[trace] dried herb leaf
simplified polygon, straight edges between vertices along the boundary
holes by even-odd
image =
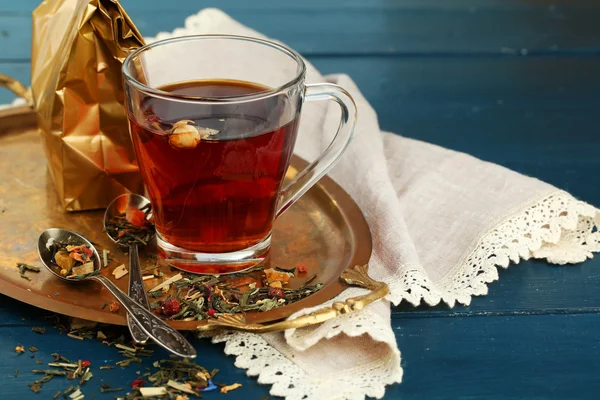
[[[23,278],[30,281],[32,279],[26,276],[25,277],[25,272],[28,271],[34,272],[36,273],[40,272],[40,268],[38,267],[32,266],[28,264],[22,263],[17,263],[17,267],[18,267],[21,278]]]
[[[107,385],[108,384],[103,384],[99,391],[102,393],[111,392],[115,392],[124,390],[125,389],[121,387],[115,388],[113,388]]]

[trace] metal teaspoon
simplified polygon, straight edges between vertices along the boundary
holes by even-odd
[[[53,261],[53,256],[49,246],[54,241],[64,242],[75,239],[75,243],[87,245],[93,251],[94,259],[94,272],[100,272],[101,266],[99,254],[93,245],[85,238],[79,234],[68,230],[52,228],[41,233],[38,240],[38,253],[43,264],[52,274],[62,280],[70,282],[79,282],[85,280],[93,280],[101,283],[113,294],[144,332],[158,344],[167,350],[181,357],[192,358],[196,357],[196,352],[193,346],[176,330],[136,302],[119,289],[113,282],[101,274],[91,275],[82,278],[68,279],[55,272],[52,267]]]
[[[141,271],[137,243],[125,244],[120,242],[108,232],[107,228],[112,218],[124,215],[129,208],[141,209],[150,205],[150,201],[141,195],[135,194],[124,194],[115,198],[106,209],[104,217],[104,228],[110,239],[118,245],[124,247],[128,247],[129,259],[129,296],[134,300],[147,309],[150,308],[144,285]],[[135,322],[128,313],[127,318],[127,324],[134,341],[139,344],[146,344],[149,338],[146,334]]]

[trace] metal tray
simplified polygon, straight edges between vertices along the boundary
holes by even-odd
[[[122,263],[128,264],[126,254],[112,243],[102,231],[103,210],[69,213],[62,209],[46,166],[46,162],[32,109],[28,105],[0,110],[0,239],[0,293],[41,308],[67,315],[105,323],[122,325],[126,324],[125,312],[113,313],[101,308],[103,304],[114,300],[107,290],[95,283],[68,284],[57,279],[44,269],[38,273],[27,273],[31,281],[21,278],[16,263],[21,262],[41,266],[36,249],[36,240],[42,230],[52,227],[65,228],[80,232],[95,243],[99,249],[107,249],[115,260],[102,273],[112,279],[111,270]],[[284,319],[302,308],[317,306],[341,293],[348,286],[339,280],[342,273],[352,267],[366,264],[371,256],[371,237],[368,225],[359,208],[348,194],[330,178],[325,177],[277,220],[274,229],[270,263],[287,269],[303,262],[308,268],[308,276],[318,274],[313,283],[322,282],[325,288],[301,301],[266,312],[247,313],[244,317],[225,318],[225,324],[234,329],[264,331],[264,324]],[[328,317],[312,318],[299,325],[304,326],[359,308],[377,299],[372,298],[366,302],[341,303],[328,310]],[[355,271],[345,283],[355,283],[375,290],[377,285],[365,283],[366,271]],[[295,156],[285,178],[289,179],[306,166],[306,161]],[[188,330],[195,329],[207,322],[170,321],[176,329]],[[164,267],[165,277],[145,281],[147,290],[178,272]],[[141,256],[142,269],[150,262],[153,249],[149,247]],[[126,290],[127,277],[114,281],[121,289]],[[294,277],[289,286],[299,286],[302,280]],[[279,323],[276,330],[293,327]],[[379,290],[378,299],[386,291]]]

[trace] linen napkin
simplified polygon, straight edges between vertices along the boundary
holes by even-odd
[[[350,91],[358,106],[358,122],[352,144],[330,175],[354,198],[367,218],[373,237],[373,254],[369,264],[372,277],[389,283],[391,292],[387,300],[373,304],[358,313],[346,315],[318,326],[268,335],[237,333],[220,334],[212,339],[216,342],[226,342],[225,352],[236,356],[236,366],[247,369],[248,375],[257,376],[260,383],[272,385],[271,394],[293,399],[362,399],[366,396],[381,398],[387,385],[401,381],[400,353],[390,323],[390,303],[397,304],[404,300],[416,305],[422,302],[433,305],[443,301],[452,306],[458,303],[469,304],[472,296],[487,294],[487,283],[498,279],[497,269],[533,257],[559,264],[581,262],[600,249],[600,233],[594,231],[600,223],[599,210],[543,182],[454,151],[380,131],[376,114],[350,78],[344,75],[321,76],[315,68],[307,63],[307,82],[334,82]],[[329,145],[339,120],[339,111],[336,104],[307,103],[303,111],[296,153],[306,159],[313,160]],[[185,27],[150,38],[147,42],[168,37],[203,33],[225,33],[259,37],[263,35],[242,25],[217,9],[206,9],[185,20]],[[362,293],[361,289],[349,289],[335,300],[340,300]]]

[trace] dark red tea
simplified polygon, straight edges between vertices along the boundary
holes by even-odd
[[[167,101],[153,97],[140,100],[144,122],[140,124],[130,118],[131,132],[141,171],[154,207],[154,216],[157,230],[163,239],[173,245],[189,250],[212,253],[229,252],[247,248],[265,239],[271,231],[279,190],[295,145],[298,118],[286,114],[288,107],[280,97],[258,102],[198,106],[190,103]],[[162,87],[161,90],[180,95],[212,98],[238,96],[262,92],[269,89],[246,81],[210,80],[188,82]],[[179,122],[185,128],[189,126],[218,130],[217,134],[204,137],[190,146],[177,144],[172,136],[173,126]]]

